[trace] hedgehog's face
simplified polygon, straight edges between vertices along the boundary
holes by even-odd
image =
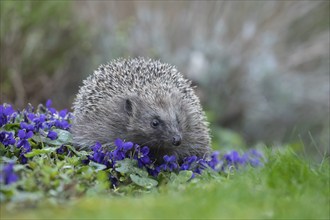
[[[141,145],[149,146],[151,148],[157,148],[158,150],[173,151],[176,147],[181,147],[185,140],[183,129],[185,121],[183,110],[183,103],[176,97],[165,95],[155,97],[154,98],[145,100],[141,98],[137,97],[126,99],[125,104],[125,111],[128,117],[127,135],[127,139]]]

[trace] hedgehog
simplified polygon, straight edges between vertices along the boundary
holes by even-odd
[[[143,146],[148,146],[155,160],[161,161],[164,155],[175,155],[179,161],[186,157],[195,155],[203,158],[210,154],[210,143],[209,126],[198,97],[195,95],[191,81],[184,78],[182,74],[172,65],[155,60],[140,57],[127,59],[121,58],[100,66],[97,70],[84,81],[73,103],[73,113],[74,117],[71,130],[73,135],[74,143],[79,147],[91,146],[97,142],[108,145],[112,143],[118,138]]]

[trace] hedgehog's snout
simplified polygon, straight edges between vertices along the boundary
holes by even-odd
[[[180,135],[174,135],[172,140],[172,144],[175,146],[179,146],[181,143],[181,139],[182,139]]]

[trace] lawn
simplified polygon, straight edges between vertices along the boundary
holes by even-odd
[[[157,169],[146,160],[147,154],[137,150],[133,156],[128,150],[123,158],[119,158],[118,150],[128,144],[120,142],[116,143],[117,150],[111,151],[111,160],[104,159],[108,152],[95,147],[91,152],[77,151],[69,145],[70,134],[67,130],[70,124],[69,113],[56,111],[49,106],[27,110],[16,113],[3,106],[1,111],[1,142],[0,146],[1,160],[0,196],[1,202],[1,219],[68,219],[75,218],[98,219],[116,219],[120,218],[141,219],[171,218],[176,219],[280,219],[329,219],[329,158],[325,157],[321,162],[310,161],[306,158],[298,155],[297,150],[289,145],[271,149],[264,147],[257,150],[264,156],[257,158],[238,150],[221,154],[215,164],[213,160],[195,160],[187,166],[172,161],[159,168],[155,174],[150,170]]]

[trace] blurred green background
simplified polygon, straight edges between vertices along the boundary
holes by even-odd
[[[5,102],[13,104],[17,108],[24,108],[28,102],[36,105],[50,98],[56,108],[70,108],[75,95],[84,78],[100,65],[114,58],[144,56],[158,59],[174,65],[198,86],[196,91],[201,100],[210,121],[215,145],[231,148],[249,146],[262,142],[272,146],[277,146],[283,143],[290,143],[296,146],[308,156],[320,158],[329,153],[329,19],[330,1],[148,1],[2,1],[0,28],[1,58],[0,69],[1,73],[0,94],[1,103]]]

